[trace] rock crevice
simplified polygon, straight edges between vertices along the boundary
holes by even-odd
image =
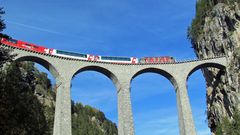
[[[222,117],[227,117],[231,119],[233,112],[236,108],[240,109],[240,72],[239,73],[240,63],[240,14],[239,3],[235,2],[235,3],[228,4],[219,2],[215,2],[215,4],[209,12],[202,18],[203,20],[202,26],[198,29],[200,34],[196,36],[191,35],[190,36],[194,50],[198,58],[206,58],[213,57],[221,55],[226,55],[228,59],[228,65],[225,71],[221,71],[215,68],[207,68],[202,70],[206,80],[207,94],[207,114],[209,127],[210,127],[212,132],[214,132],[216,128],[216,124],[221,121]],[[196,37],[198,38],[192,38]]]

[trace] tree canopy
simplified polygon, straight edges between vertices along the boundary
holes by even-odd
[[[4,22],[3,23],[2,15],[6,13],[3,11],[3,8],[0,8],[0,32],[4,31],[2,30],[6,28],[6,26]]]
[[[219,122],[217,126],[216,133],[216,135],[240,135],[240,112],[237,110],[235,110],[233,116],[232,115],[232,120],[229,120],[227,117],[223,118],[222,122]]]

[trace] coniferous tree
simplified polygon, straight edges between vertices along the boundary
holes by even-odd
[[[5,49],[0,46],[0,69],[2,68],[3,64],[12,60],[13,57],[14,56],[9,54],[10,50],[6,49]],[[2,32],[6,27],[5,23],[3,21],[2,16],[5,12],[4,13],[3,8],[0,7],[0,32]],[[0,33],[0,38],[3,37],[8,37],[7,35]]]
[[[30,85],[22,75],[18,64],[14,63],[13,63],[6,67],[6,68],[4,72],[2,72],[4,76],[1,76],[0,91],[0,120],[1,118],[0,125],[0,134],[7,135],[44,135],[44,133],[46,129],[47,128],[45,123],[46,123],[41,104],[40,103],[34,95]],[[28,76],[27,74],[26,77]]]
[[[50,128],[47,125],[42,106],[33,92],[34,87],[32,82],[35,79],[33,73],[33,65],[30,64],[25,70],[25,74],[22,74],[24,70],[20,70],[20,65],[12,61],[14,56],[10,54],[10,50],[4,48],[0,46],[0,135],[48,135],[44,132]],[[0,10],[0,32],[6,27],[1,16],[5,13],[1,7]],[[0,38],[3,37],[9,37],[4,34],[0,34]],[[4,66],[2,66],[8,62],[11,62]]]
[[[113,123],[105,118],[105,115],[100,111],[87,105],[85,106],[84,106],[80,103],[76,103],[75,105],[72,101],[72,127],[73,135],[117,135],[117,126]]]
[[[3,21],[2,16],[5,12],[4,13],[3,8],[0,8],[0,32],[4,29],[6,28],[5,23]]]
[[[232,115],[232,120],[230,121],[227,117],[223,118],[222,122],[217,124],[216,132],[215,130],[216,135],[240,135],[240,112],[237,110],[235,110],[233,116]]]
[[[3,49],[0,45],[0,69],[4,63],[11,60],[11,58],[9,54],[9,50]],[[5,25],[3,21],[2,16],[5,12],[4,13],[3,8],[0,8],[0,32],[2,32],[4,28],[5,30]],[[0,33],[0,38],[3,37],[4,34],[2,34]]]

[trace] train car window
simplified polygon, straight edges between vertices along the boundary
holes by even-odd
[[[33,45],[33,48],[40,48],[37,46]]]
[[[13,39],[8,39],[8,41],[12,43],[17,44],[17,40]]]
[[[87,58],[87,55],[83,54],[74,53],[70,53],[70,55],[80,57]]]
[[[102,56],[101,59],[104,60],[111,60],[124,61],[131,61],[131,59],[130,58],[120,57],[112,57]]]
[[[68,52],[64,52],[64,51],[57,50],[56,52],[59,54],[62,54],[69,55]]]
[[[56,50],[56,53],[61,54],[67,54],[65,52],[58,50]]]
[[[102,56],[101,59],[104,60],[112,60],[108,57]]]
[[[80,57],[87,58],[87,55],[85,54],[80,54],[76,53],[68,52],[57,50],[57,53],[60,54],[68,55],[73,56]]]

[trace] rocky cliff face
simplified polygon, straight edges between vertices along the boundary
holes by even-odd
[[[216,128],[216,124],[224,117],[227,117],[231,119],[232,114],[235,109],[240,109],[240,71],[239,73],[240,65],[240,11],[239,6],[240,4],[238,0],[208,0],[210,1],[203,0],[199,0],[197,6],[197,10],[196,17],[193,21],[192,25],[189,30],[189,37],[191,41],[196,54],[198,58],[204,58],[213,57],[221,55],[226,55],[228,59],[228,66],[225,72],[215,68],[202,69],[206,80],[207,94],[207,114],[209,127],[211,128],[212,132],[214,132]]]

